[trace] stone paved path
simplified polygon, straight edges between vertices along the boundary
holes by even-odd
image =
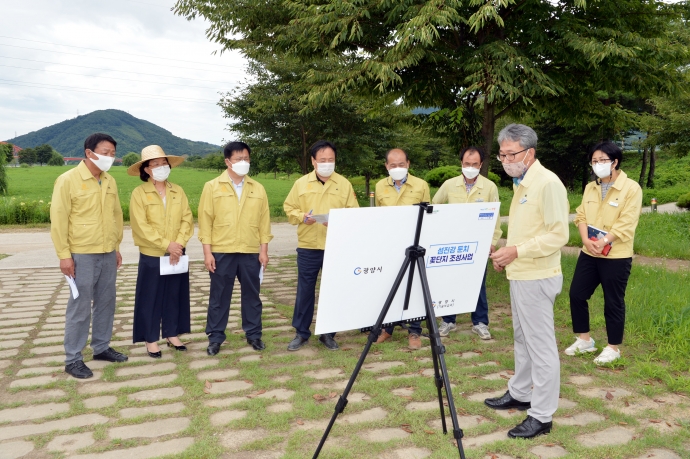
[[[290,320],[296,281],[294,259],[274,259],[263,286],[265,351],[257,354],[244,342],[238,306],[233,300],[227,340],[217,357],[206,357],[205,316],[209,288],[208,275],[200,264],[192,264],[192,333],[182,338],[190,343],[187,354],[163,348],[163,359],[149,359],[143,345],[131,345],[132,313],[137,266],[124,266],[118,277],[118,300],[112,345],[130,356],[129,363],[117,364],[92,361],[90,348],[85,349],[86,361],[96,375],[85,382],[69,378],[63,371],[62,337],[68,288],[57,269],[0,271],[0,458],[147,458],[160,457],[286,458],[311,457],[364,343],[364,335],[357,332],[339,333],[340,352],[327,351],[315,340],[298,352],[288,353],[285,347],[293,336]],[[466,316],[459,319],[459,329],[446,340],[447,360],[468,458],[646,458],[677,459],[690,457],[690,399],[649,386],[620,387],[606,372],[573,373],[564,364],[561,397],[553,434],[533,440],[516,442],[506,438],[506,432],[524,417],[524,412],[495,412],[482,405],[485,397],[502,394],[512,373],[512,335],[508,305],[493,304],[491,310],[493,340],[483,342],[470,332]],[[372,350],[321,457],[442,458],[457,457],[449,436],[442,435],[428,348],[414,354],[406,349],[406,337],[397,330],[392,341]]]

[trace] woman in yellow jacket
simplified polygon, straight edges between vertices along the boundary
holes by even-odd
[[[608,340],[608,344],[594,361],[598,365],[612,362],[620,357],[618,346],[622,343],[625,321],[625,293],[632,263],[634,236],[642,206],[642,191],[639,185],[619,169],[623,156],[620,148],[612,142],[602,142],[594,147],[589,156],[590,162],[597,179],[586,186],[574,223],[579,230],[584,246],[579,256],[570,289],[570,306],[574,332],[579,334],[574,344],[564,350],[567,355],[597,351],[594,341],[590,336],[588,300],[600,284],[604,294],[604,313]]]
[[[181,351],[187,350],[177,336],[190,331],[190,302],[189,273],[161,275],[161,257],[169,255],[171,265],[177,265],[184,253],[184,249],[193,232],[193,217],[186,195],[180,186],[170,183],[167,179],[172,167],[179,165],[184,159],[180,157],[166,155],[160,146],[154,145],[142,149],[142,160],[128,168],[128,175],[139,176],[145,183],[133,190],[130,203],[130,221],[134,242],[141,249],[135,297],[133,336],[133,343],[144,341],[150,357],[160,359],[162,355],[157,342],[162,334],[169,346]]]

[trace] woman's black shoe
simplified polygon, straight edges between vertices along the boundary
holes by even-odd
[[[162,353],[160,350],[157,352],[153,352],[149,351],[147,343],[145,343],[145,346],[148,354],[150,358],[158,359],[162,358]]]
[[[173,347],[178,351],[187,351],[187,347],[184,345],[177,346],[172,343],[168,340],[166,339],[168,348],[169,347]]]

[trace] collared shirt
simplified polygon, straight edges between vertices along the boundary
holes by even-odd
[[[560,262],[561,254],[560,250],[567,242],[569,238],[568,220],[569,208],[566,189],[558,177],[539,163],[538,159],[527,171],[519,186],[514,186],[514,194],[511,204],[509,218],[509,231],[507,239],[507,246],[517,246],[518,257],[505,268],[509,280],[535,280],[562,275]]]
[[[242,196],[238,199],[231,180],[225,170],[220,176],[206,183],[202,192],[198,207],[199,239],[202,244],[211,245],[212,252],[221,253],[259,253],[261,244],[267,244],[272,239],[269,208],[267,196],[264,188],[261,184],[245,175]]]
[[[430,202],[430,193],[428,184],[423,180],[408,173],[407,177],[398,189],[391,177],[387,177],[379,181],[375,186],[376,206],[380,207],[387,206],[413,205],[422,202]]]
[[[400,181],[400,185],[397,184],[396,181],[392,180],[392,177],[391,179],[395,188],[397,192],[400,192],[402,188],[407,181],[409,174],[408,174]]]
[[[69,259],[73,253],[82,254],[94,254],[118,251],[123,235],[123,215],[116,182],[112,176],[105,172],[100,173],[101,185],[91,173],[83,160],[78,166],[60,175],[55,181],[50,210],[51,222],[51,237],[59,259]]]
[[[135,245],[139,247],[141,253],[148,256],[159,257],[165,255],[170,242],[175,241],[185,247],[194,232],[193,216],[186,195],[180,186],[166,181],[166,198],[161,198],[152,182],[146,182],[134,189],[132,193],[129,208],[132,233]]]
[[[473,187],[476,182],[476,179],[475,182],[470,183],[465,180],[465,185],[466,191],[468,195],[470,194]],[[464,179],[464,176],[463,177]]]
[[[459,176],[448,180],[444,182],[435,195],[433,199],[433,204],[457,204],[479,202],[491,202],[500,203],[498,189],[494,182],[481,175],[478,175],[470,191],[468,192],[463,174]],[[495,247],[502,234],[500,215],[496,218],[496,223],[492,239],[491,245]]]
[[[601,200],[601,186],[594,181],[586,186],[581,204],[576,211],[575,225],[582,223],[593,226],[616,236],[617,240],[612,245],[609,254],[603,258],[628,258],[633,256],[633,246],[635,233],[641,211],[643,193],[638,183],[628,178],[624,171],[620,171],[619,175],[609,190],[604,201]],[[595,256],[589,253],[583,246],[583,251],[589,255]]]
[[[312,211],[313,215],[328,214],[331,209],[342,208],[354,208],[359,207],[353,187],[347,179],[339,174],[334,172],[324,184],[320,183],[314,171],[299,178],[294,184],[284,203],[284,209],[290,224],[297,225],[298,243],[298,248],[325,250],[327,227],[319,223],[308,225],[304,223],[304,215]]]
[[[241,197],[244,184],[245,182],[243,177],[242,181],[238,184],[234,184],[236,183],[230,178],[230,181],[234,189],[235,189],[238,201],[241,200]]]

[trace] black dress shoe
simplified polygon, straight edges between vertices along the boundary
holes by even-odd
[[[74,377],[80,379],[87,379],[93,377],[93,372],[86,366],[82,360],[80,360],[65,366],[65,372]]]
[[[485,399],[484,403],[489,407],[495,409],[500,410],[515,409],[523,411],[531,407],[531,402],[522,402],[515,399],[510,395],[509,391],[507,391],[502,397],[492,398]]]
[[[109,347],[106,351],[100,353],[93,356],[93,360],[101,360],[113,362],[125,362],[129,359],[125,354],[120,353]]]
[[[340,348],[339,347],[335,340],[329,335],[319,335],[319,340],[327,349],[332,350],[337,350]]]
[[[221,343],[209,343],[209,345],[207,349],[207,354],[210,356],[214,356],[218,354],[220,349]]]
[[[187,351],[187,347],[185,345],[181,345],[179,346],[175,345],[168,340],[166,338],[167,346],[169,347],[173,347],[178,351]]]
[[[298,335],[296,335],[294,339],[289,343],[287,347],[288,351],[296,351],[298,350],[305,345],[308,341],[308,339],[305,339]]]
[[[261,351],[265,349],[265,345],[263,341],[260,339],[255,339],[253,340],[247,339],[247,343],[251,345],[253,349],[257,351]]]
[[[523,438],[527,439],[535,437],[539,435],[546,434],[550,432],[552,428],[552,422],[543,423],[539,421],[531,416],[527,416],[527,418],[520,424],[508,432],[508,436],[511,438]]]
[[[149,357],[156,359],[158,359],[162,358],[162,353],[160,350],[156,352],[151,352],[148,348],[148,343],[145,342],[146,351],[147,351]]]

